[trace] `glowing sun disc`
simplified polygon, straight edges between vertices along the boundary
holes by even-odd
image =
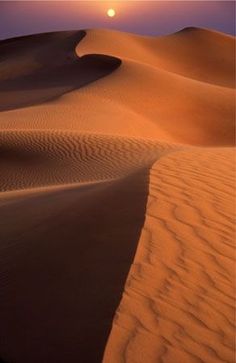
[[[108,9],[107,14],[109,17],[114,17],[116,13],[114,9]]]

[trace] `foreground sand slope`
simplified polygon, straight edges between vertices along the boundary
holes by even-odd
[[[233,172],[234,152],[234,37],[202,29],[189,28],[170,36],[151,38],[104,30],[54,33],[27,37],[0,42],[0,214],[0,360],[17,363],[58,362],[100,363],[105,349],[104,363],[152,363],[233,362],[233,261],[234,213]]]
[[[1,213],[0,228],[0,284],[1,288],[0,303],[0,355],[4,362],[101,362],[104,349],[115,310],[118,305],[129,268],[132,262],[140,233],[144,220],[146,202],[148,169],[114,181],[45,189],[33,189],[26,191],[0,193],[0,209]]]
[[[200,362],[214,363],[221,362],[234,362],[235,339],[234,341],[235,323],[234,307],[235,301],[235,228],[235,164],[234,151],[230,149],[198,149],[173,153],[154,164],[151,170],[145,223],[140,238],[136,255],[127,280],[122,300],[115,317],[112,330],[105,353],[104,362],[161,362],[165,363]]]

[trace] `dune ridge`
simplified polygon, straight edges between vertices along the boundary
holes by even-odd
[[[234,362],[234,337],[235,257],[234,248],[235,192],[234,147],[235,143],[234,66],[235,38],[206,29],[187,28],[177,33],[161,37],[145,37],[108,30],[91,30],[40,34],[0,42],[0,341],[0,360],[17,363],[58,362],[151,363]]]

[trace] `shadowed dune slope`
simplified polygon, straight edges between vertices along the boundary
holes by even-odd
[[[18,193],[7,193],[6,198],[0,193],[0,211],[1,215],[0,226],[0,288],[1,292],[0,305],[0,356],[7,362],[25,363],[58,362],[81,362],[86,363],[101,362],[104,349],[115,310],[119,303],[127,274],[134,255],[144,219],[146,202],[148,170],[143,171],[116,181],[66,188]]]
[[[7,40],[0,42],[0,111],[38,104],[60,96],[65,93],[85,85],[110,73],[116,69],[121,63],[119,59],[99,54],[92,54],[79,58],[76,54],[75,49],[80,40],[87,34],[83,31],[73,32],[62,32],[28,36]]]

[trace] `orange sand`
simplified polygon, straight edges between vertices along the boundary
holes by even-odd
[[[157,363],[234,362],[234,271],[235,263],[234,240],[235,193],[234,146],[234,37],[204,29],[188,28],[173,35],[151,38],[107,30],[94,30],[37,35],[0,42],[0,263],[0,359],[4,362],[52,362]]]

